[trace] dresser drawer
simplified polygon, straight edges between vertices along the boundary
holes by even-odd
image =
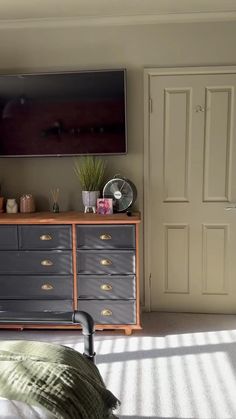
[[[0,250],[3,249],[5,250],[16,249],[18,248],[18,241],[17,230],[17,226],[3,225],[1,225],[0,228]]]
[[[78,273],[85,274],[130,274],[135,273],[135,252],[123,250],[118,252],[110,250],[106,252],[104,251],[100,251],[88,250],[90,251],[79,250],[77,259],[78,265]]]
[[[73,311],[73,304],[72,300],[22,300],[0,300],[0,311],[24,312],[29,311],[45,311],[49,312],[56,311]]]
[[[135,249],[135,225],[91,225],[89,226],[85,225],[82,226],[77,226],[77,247],[80,249]]]
[[[72,255],[70,251],[51,250],[53,251],[0,251],[0,275],[5,274],[47,274],[72,274]]]
[[[79,275],[79,278],[77,279],[78,285],[78,295],[79,299],[135,299],[136,294],[135,285],[135,275],[120,276],[116,275],[110,276],[101,275],[103,276],[87,275]]]
[[[132,324],[136,323],[136,301],[120,301],[102,300],[98,301],[94,300],[78,300],[78,309],[83,311],[87,311],[94,319],[95,323],[100,324]]]
[[[19,226],[19,245],[20,249],[25,249],[29,250],[34,249],[71,249],[72,247],[72,242],[71,227],[66,225],[29,225],[25,226]]]
[[[0,299],[73,299],[73,276],[55,276],[51,275],[37,276],[28,276],[0,275]]]

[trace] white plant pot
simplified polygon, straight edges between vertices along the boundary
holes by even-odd
[[[96,213],[96,209],[97,197],[98,199],[100,195],[100,191],[82,191],[82,198],[83,204],[85,209],[84,210],[85,214],[87,212],[91,212]]]

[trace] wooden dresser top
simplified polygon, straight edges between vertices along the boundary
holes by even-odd
[[[140,223],[141,217],[139,212],[134,212],[129,216],[125,213],[118,213],[110,215],[101,215],[90,213],[85,213],[73,211],[67,212],[61,212],[57,213],[49,212],[21,213],[12,214],[4,213],[0,214],[0,225],[9,224],[135,224]]]

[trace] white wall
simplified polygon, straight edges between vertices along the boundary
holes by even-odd
[[[143,212],[143,68],[148,67],[224,65],[236,64],[236,51],[235,47],[236,31],[236,22],[227,23],[207,23],[143,25],[92,27],[43,28],[11,29],[0,29],[0,73],[6,73],[63,70],[114,68],[127,68],[128,82],[128,156],[108,157],[109,175],[119,173],[133,180],[138,189],[138,198],[137,207]],[[4,191],[7,196],[19,196],[23,193],[30,192],[36,196],[38,210],[48,209],[48,198],[50,188],[57,186],[61,189],[61,210],[81,209],[80,187],[73,172],[73,158],[28,158],[0,159],[0,176],[4,178]]]

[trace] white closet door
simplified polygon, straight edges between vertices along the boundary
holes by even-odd
[[[235,125],[236,117],[234,104],[235,96],[236,74],[201,74],[186,75],[154,75],[150,77],[150,97],[152,101],[152,111],[149,115],[149,160],[150,190],[149,211],[150,219],[149,242],[151,282],[150,301],[151,310],[228,313],[236,313],[236,210],[226,210],[236,199],[236,138]]]

